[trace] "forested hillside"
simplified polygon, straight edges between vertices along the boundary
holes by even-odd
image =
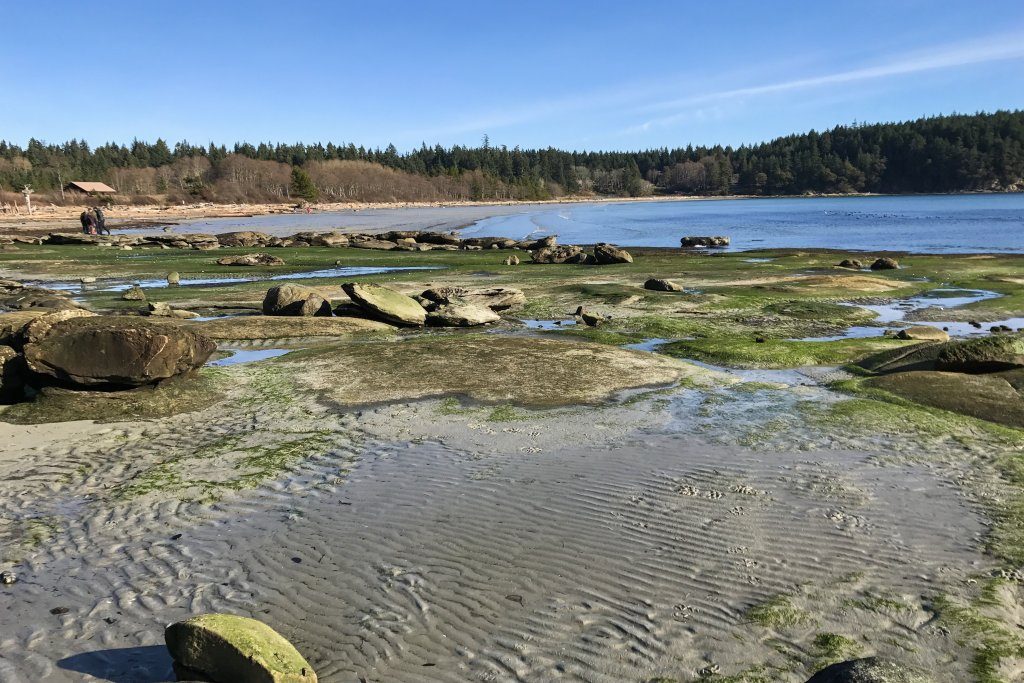
[[[248,144],[196,146],[184,141],[171,146],[163,140],[122,145],[110,143],[93,148],[78,139],[55,145],[31,139],[26,148],[0,141],[0,189],[9,195],[27,184],[53,201],[61,201],[60,188],[70,180],[100,180],[117,189],[120,201],[290,201],[301,197],[326,201],[423,201],[539,199],[568,195],[638,196],[656,194],[729,195],[789,195],[811,193],[913,193],[1024,190],[1024,111],[1002,111],[989,114],[940,116],[899,123],[839,126],[827,131],[792,135],[749,147],[689,147],[628,152],[572,152],[553,149],[528,150],[493,145],[485,138],[481,147],[423,147],[401,154],[392,145],[383,150],[345,144]]]

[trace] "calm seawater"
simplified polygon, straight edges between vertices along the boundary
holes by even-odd
[[[584,243],[602,241],[635,246],[678,246],[681,235],[726,235],[732,238],[732,250],[791,247],[874,251],[883,250],[925,253],[988,252],[1024,252],[1024,194],[979,195],[821,198],[796,198],[578,205],[565,205],[552,210],[541,209],[518,215],[497,216],[480,221],[462,233],[516,237],[556,233],[562,243]]]
[[[263,230],[277,234],[289,234],[301,230],[340,228],[365,229],[424,229],[447,230],[465,226],[462,235],[522,237],[557,234],[561,243],[609,242],[627,246],[677,246],[682,235],[730,235],[734,251],[764,248],[830,248],[857,251],[901,251],[925,253],[988,252],[1024,252],[1024,194],[871,197],[748,199],[727,200],[557,204],[478,207],[398,208],[197,220],[177,226],[178,231],[220,232],[243,229]]]

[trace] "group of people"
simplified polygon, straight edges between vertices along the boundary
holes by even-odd
[[[104,213],[100,207],[97,207],[91,211],[87,209],[83,211],[80,217],[83,233],[95,235],[100,234],[111,234],[109,229],[106,225]]]

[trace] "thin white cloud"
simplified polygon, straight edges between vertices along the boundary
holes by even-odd
[[[688,108],[697,105],[781,93],[790,91],[915,74],[930,71],[1024,58],[1024,33],[992,38],[985,41],[935,47],[924,53],[899,56],[886,64],[756,86],[732,89],[654,103],[643,107],[641,111],[683,110],[670,115],[651,119],[626,129],[626,133],[644,132],[654,127],[676,123],[688,117]]]

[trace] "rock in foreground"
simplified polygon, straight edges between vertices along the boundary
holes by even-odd
[[[446,327],[472,327],[492,323],[501,319],[499,315],[486,306],[473,303],[457,302],[456,303],[441,305],[427,315],[427,322],[432,325]]]
[[[397,291],[384,286],[369,284],[347,283],[341,286],[346,294],[361,308],[374,316],[395,324],[410,326],[421,326],[425,324],[426,318],[426,311],[417,301]]]
[[[595,260],[598,265],[603,265],[623,263],[632,263],[634,258],[625,250],[610,244],[604,243],[600,243],[594,246],[594,256]]]
[[[29,370],[46,379],[82,387],[104,386],[109,385],[125,387],[141,386],[182,374],[202,366],[216,348],[214,342],[205,336],[171,323],[158,323],[134,316],[94,316],[72,318],[55,323],[44,336],[24,346],[24,356]]]
[[[942,347],[936,360],[935,369],[940,371],[970,373],[987,373],[1004,371],[1024,367],[1024,336],[999,335],[950,343]]]
[[[300,285],[289,284],[272,287],[266,294],[262,306],[265,315],[299,316],[331,316],[331,307],[329,302],[314,289]]]
[[[937,341],[941,342],[948,341],[949,337],[948,333],[939,328],[926,325],[907,327],[896,334],[896,338],[907,340],[930,341]]]
[[[837,663],[823,669],[810,678],[806,683],[931,683],[932,679],[919,672],[895,663],[873,658],[867,658]]]
[[[169,625],[165,631],[165,641],[175,664],[190,672],[196,672],[218,683],[317,683],[317,676],[310,665],[292,644],[270,627],[256,619],[224,614],[206,614]]]

